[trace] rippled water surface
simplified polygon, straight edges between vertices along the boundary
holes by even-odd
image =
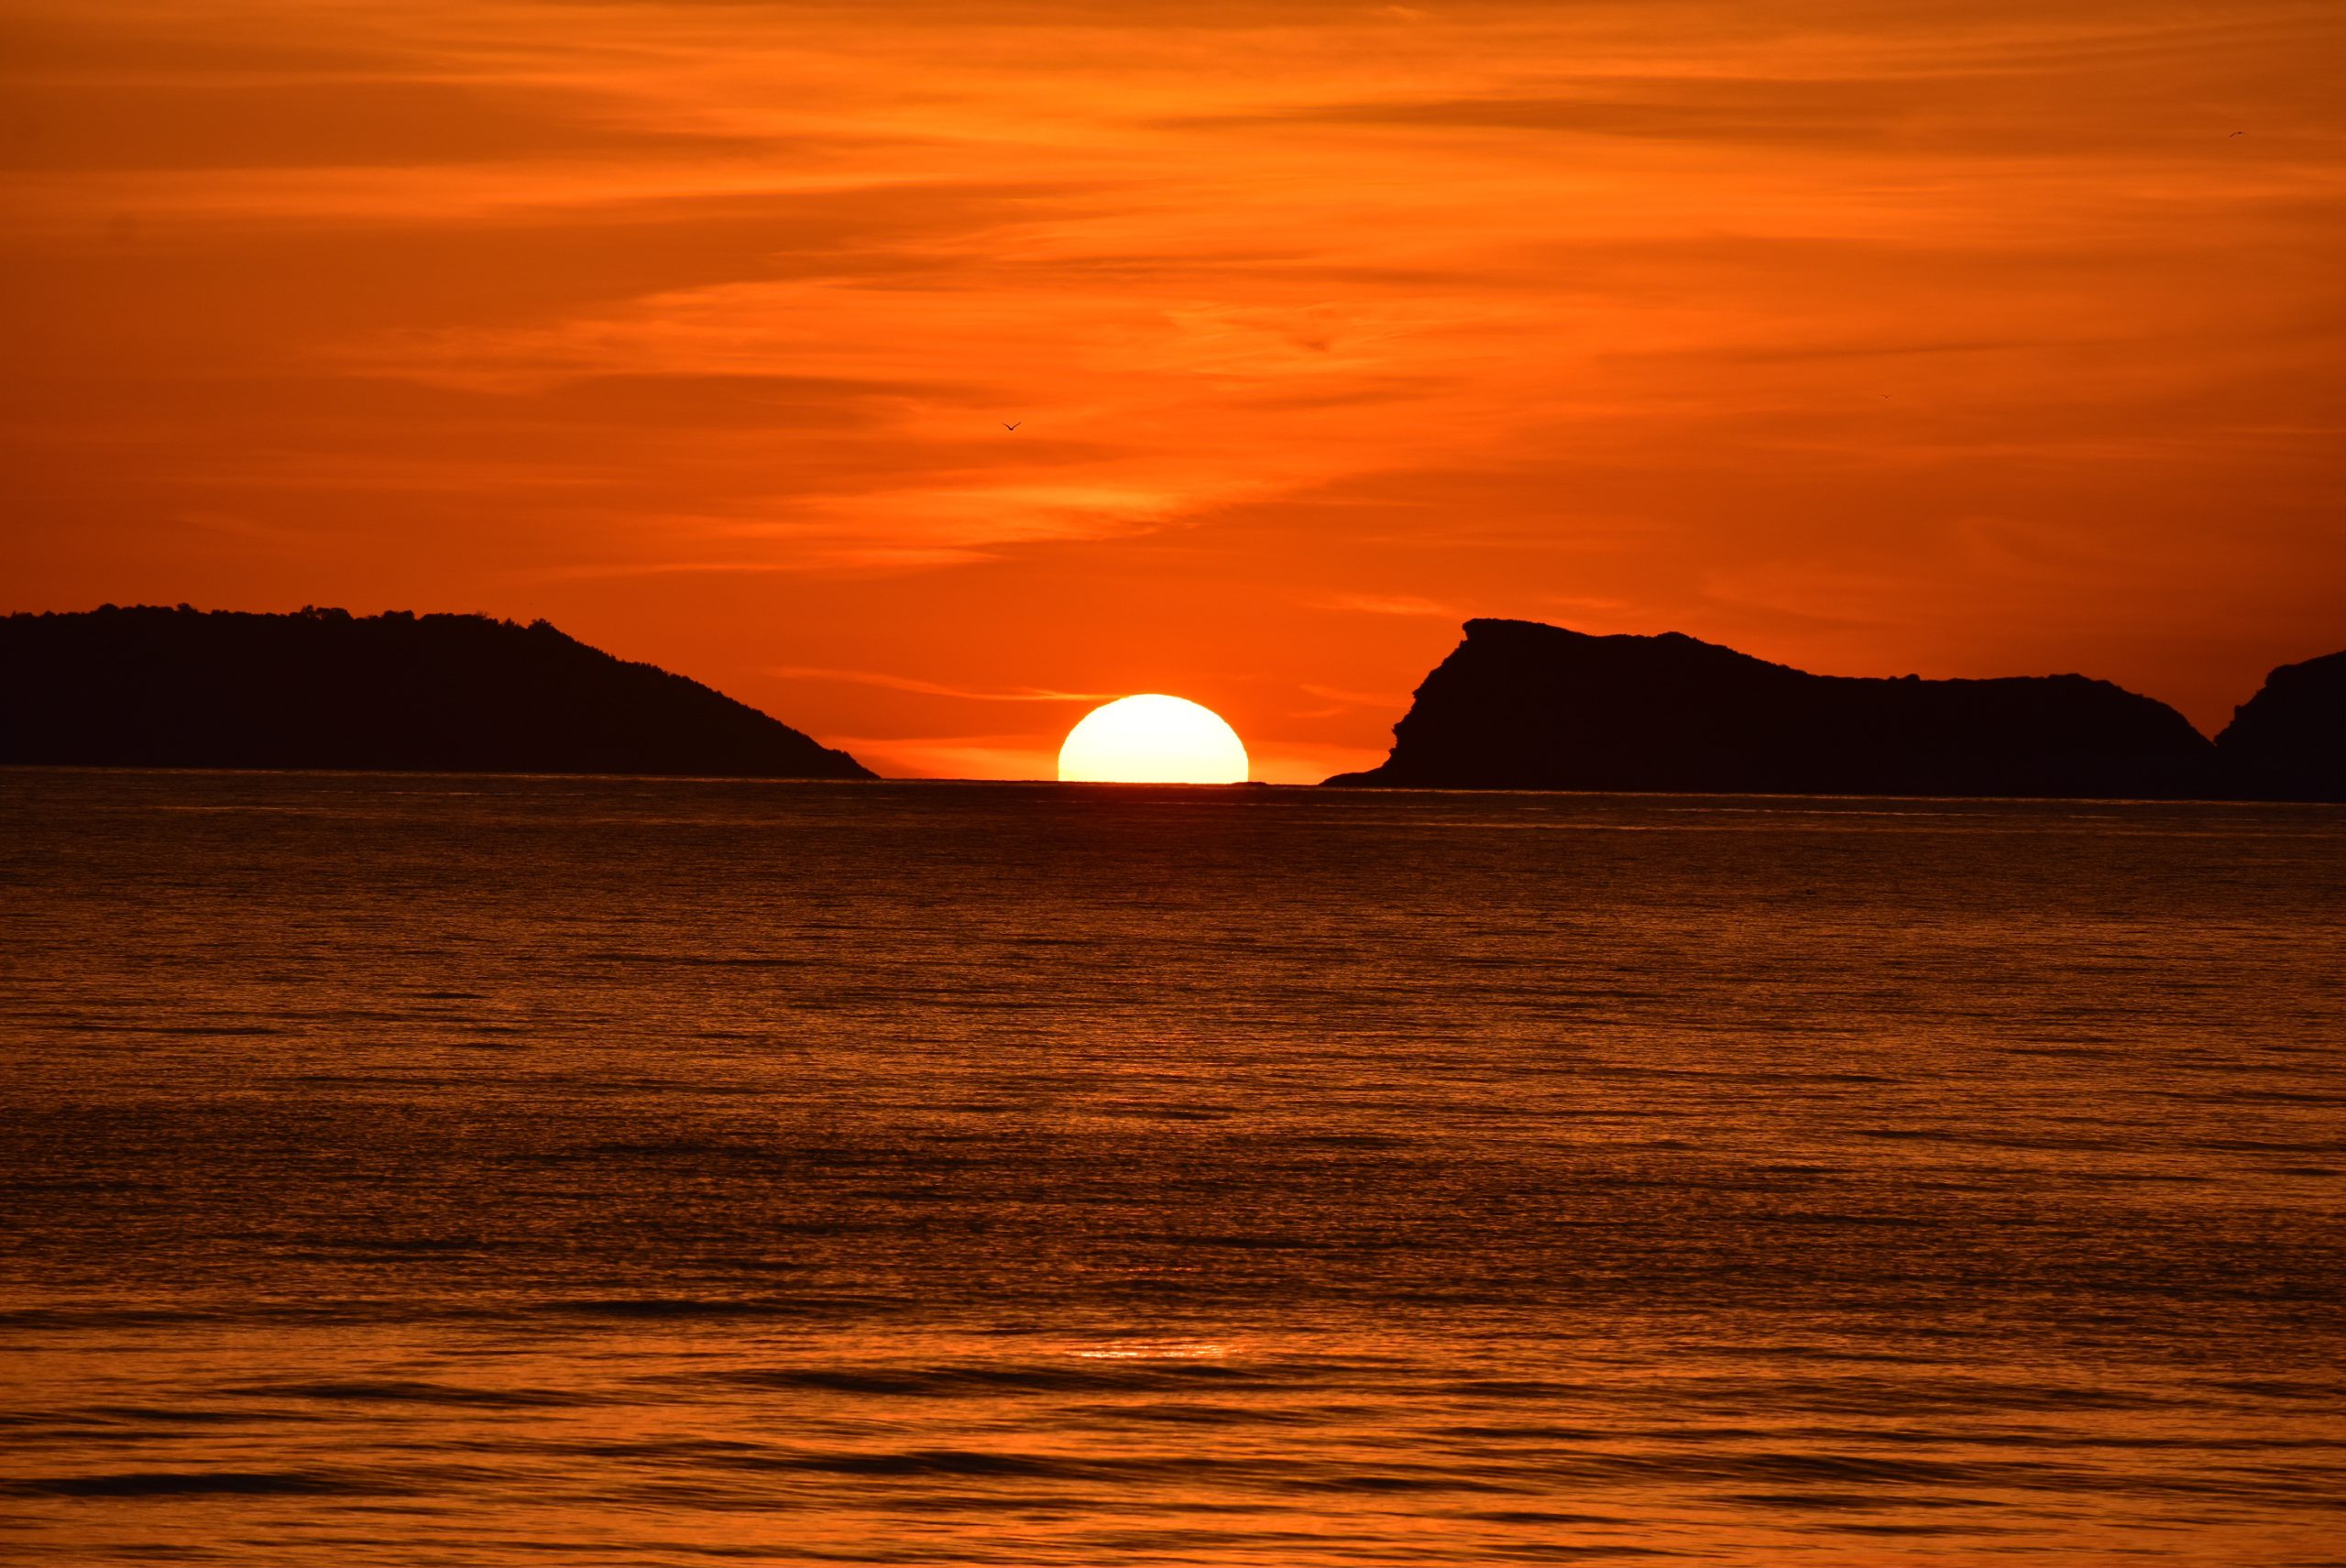
[[[2346,813],[2333,808],[15,772],[0,787],[0,1556],[38,1563],[1356,1563],[1689,1558],[1749,1563],[2340,1563],[2346,1552]]]

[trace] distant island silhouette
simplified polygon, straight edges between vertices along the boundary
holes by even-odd
[[[2231,784],[2239,793],[2263,798],[2346,801],[2346,651],[2274,669],[2258,693],[2241,707],[2216,742]]]
[[[1948,680],[1819,676],[1681,634],[1595,636],[1531,621],[1478,618],[1418,689],[1384,764],[1325,780],[1328,786],[1924,795],[2263,799],[2346,802],[2346,651],[2277,668],[2213,742],[2165,704],[2081,674]],[[397,611],[364,618],[329,608],[275,614],[108,605],[93,611],[0,616],[0,764],[606,773],[839,779],[877,777],[852,757],[691,679],[587,647],[546,622]]]
[[[2214,743],[2169,706],[2079,674],[1982,679],[1821,677],[1681,634],[1596,636],[1529,621],[1481,619],[1466,622],[1464,641],[1419,686],[1386,763],[1326,780],[1329,785],[1735,793],[2008,796],[2346,798],[2340,735],[2346,718],[2346,653],[2283,668]]]
[[[0,617],[0,763],[174,767],[622,773],[849,779],[875,777],[854,759],[701,684],[646,663],[625,662],[573,640],[543,620],[527,626],[478,615],[392,612],[362,619],[331,608],[278,615],[111,605],[93,611]]]

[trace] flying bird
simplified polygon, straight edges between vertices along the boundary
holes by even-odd
[[[1024,421],[1004,422],[1003,427],[1006,431],[1014,432]]]
[[[2230,134],[2231,137],[2236,137],[2245,135],[2244,131],[2237,130]]]

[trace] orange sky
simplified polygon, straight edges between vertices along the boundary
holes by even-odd
[[[1271,780],[1366,764],[1465,614],[1520,615],[1597,631],[1680,630],[1830,674],[2103,674],[2219,726],[2269,665],[2346,644],[2346,10],[2319,4],[1568,3],[599,3],[518,0],[36,1],[0,24],[0,180],[5,180],[0,609],[182,600],[216,608],[458,609],[531,618],[713,683],[891,773],[1036,775],[1091,697],[1168,690],[1229,716]]]

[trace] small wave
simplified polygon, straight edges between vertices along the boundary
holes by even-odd
[[[1084,1419],[1116,1423],[1197,1427],[1240,1426],[1308,1426],[1318,1419],[1310,1411],[1249,1405],[1160,1402],[1145,1404],[1118,1403],[1095,1405],[1083,1410]]]
[[[203,1407],[135,1405],[104,1405],[85,1408],[75,1414],[101,1421],[143,1425],[225,1425],[309,1419],[275,1411],[265,1412]]]
[[[2262,1378],[2242,1379],[2207,1379],[2205,1386],[2225,1391],[2256,1398],[2298,1400],[2346,1400],[2346,1387],[2337,1383]]]
[[[1424,1471],[1406,1474],[1388,1472],[1347,1473],[1296,1477],[1286,1484],[1288,1489],[1310,1492],[1329,1492],[1387,1495],[1424,1492],[1515,1492],[1526,1489],[1518,1485],[1476,1479],[1455,1472]]]
[[[359,1486],[316,1473],[276,1471],[148,1471],[38,1478],[6,1484],[5,1489],[21,1495],[120,1498],[204,1495],[266,1496],[305,1496],[385,1491],[385,1487]]]
[[[1720,1500],[1749,1506],[1812,1511],[1871,1510],[1888,1508],[1910,1508],[1924,1500],[1903,1493],[1893,1496],[1881,1496],[1819,1492],[1815,1493],[1725,1493]],[[1928,1499],[1935,1503],[1944,1499]]]
[[[515,1409],[572,1406],[599,1402],[549,1390],[476,1388],[422,1381],[361,1379],[247,1385],[238,1391],[261,1398],[335,1402],[414,1404],[488,1409]]]
[[[629,1297],[567,1299],[543,1303],[536,1310],[546,1315],[646,1320],[713,1321],[730,1319],[810,1319],[896,1308],[900,1303],[866,1298],[701,1298]]]
[[[889,1453],[800,1454],[775,1463],[784,1467],[832,1474],[901,1476],[934,1475],[969,1477],[1004,1476],[1069,1478],[1091,1474],[1094,1467],[1082,1462],[1028,1455],[957,1449],[927,1449]]]
[[[1979,1486],[1985,1477],[1980,1465],[1960,1462],[1885,1458],[1828,1453],[1760,1453],[1739,1456],[1699,1457],[1619,1455],[1598,1460],[1597,1468],[1618,1472],[1651,1472],[1732,1484],[1772,1483],[1797,1487],[1820,1483],[1843,1486],[1860,1486],[1899,1489],[1898,1496],[1909,1505],[1934,1499],[1918,1498],[1908,1488]],[[1825,1496],[1822,1491],[1800,1496]]]
[[[1847,1519],[1832,1521],[1823,1527],[1836,1532],[1891,1537],[1916,1537],[1948,1536],[1959,1534],[1982,1535],[1995,1533],[1996,1527],[1968,1519],[1960,1524],[1903,1521]]]
[[[73,1307],[70,1308],[35,1308],[0,1309],[0,1330],[111,1329],[169,1327],[192,1323],[232,1321],[233,1314],[200,1309]]]
[[[700,1375],[703,1380],[740,1387],[812,1390],[887,1396],[939,1398],[984,1393],[1049,1392],[1093,1392],[1240,1384],[1259,1380],[1260,1374],[1210,1360],[1135,1359],[1132,1360],[1089,1360],[1079,1365],[1036,1365],[906,1369],[816,1368],[751,1369]]]

